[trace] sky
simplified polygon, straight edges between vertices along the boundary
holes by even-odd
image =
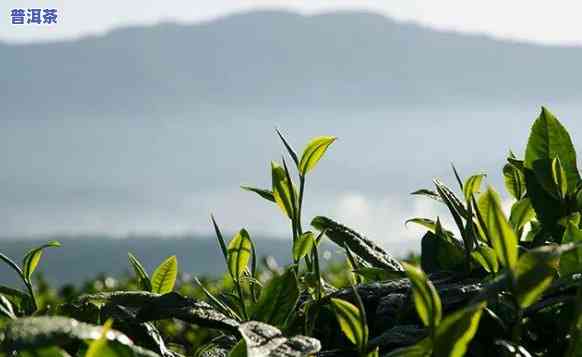
[[[582,2],[567,0],[541,1],[511,0],[468,1],[456,0],[334,0],[299,0],[289,1],[267,0],[175,0],[156,1],[114,0],[90,1],[68,0],[5,0],[0,3],[0,41],[13,42],[51,41],[103,33],[115,28],[136,25],[144,25],[166,22],[192,23],[208,20],[236,12],[270,8],[289,9],[309,14],[345,9],[367,10],[381,13],[401,21],[411,21],[438,29],[485,34],[501,38],[549,44],[582,45],[582,23],[579,19],[582,11]],[[11,25],[10,11],[16,8],[56,8],[59,16],[57,25]]]

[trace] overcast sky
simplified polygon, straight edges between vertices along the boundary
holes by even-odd
[[[339,0],[335,1],[307,0],[282,1],[278,0],[170,0],[158,1],[112,0],[90,1],[68,0],[5,0],[0,3],[0,40],[15,42],[41,41],[75,37],[103,32],[118,27],[140,24],[150,24],[162,21],[173,21],[188,23],[203,21],[235,12],[263,8],[284,8],[297,10],[308,14],[340,9],[361,9],[379,12],[403,21],[412,21],[442,29],[452,29],[460,31],[485,33],[500,37],[554,44],[582,44],[582,2],[569,0],[540,1],[510,0],[467,1],[463,0]],[[11,25],[10,9],[29,8],[56,8],[60,16],[58,25]]]

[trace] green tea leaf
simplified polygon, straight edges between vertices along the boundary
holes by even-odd
[[[12,304],[4,295],[0,294],[0,314],[1,314],[11,319],[16,319],[16,317]]]
[[[228,254],[226,245],[223,237],[219,227],[213,215],[211,215],[211,222],[212,222],[216,237],[222,252],[225,262],[226,263],[228,259]]]
[[[296,304],[299,297],[299,290],[293,269],[289,268],[284,274],[273,278],[266,287],[262,289],[260,298],[254,309],[253,320],[261,321],[281,328],[285,327],[285,323],[290,315],[294,310]]]
[[[486,174],[479,174],[471,176],[465,181],[465,182],[463,186],[463,192],[467,201],[469,201],[470,200],[472,195],[480,192],[480,189],[483,178],[486,177]]]
[[[385,357],[428,357],[432,356],[432,342],[430,338],[425,338],[417,343],[411,346],[396,349],[383,356]]]
[[[310,254],[315,244],[315,237],[313,233],[308,231],[298,237],[298,239],[294,242],[293,247],[293,257],[295,261],[298,261],[307,255]]]
[[[269,201],[274,202],[275,202],[275,200],[273,192],[269,190],[257,188],[246,186],[241,186],[242,189],[248,191],[253,192],[257,194],[261,197]]]
[[[362,318],[360,315],[360,310],[355,306],[347,301],[335,298],[331,298],[331,304],[341,329],[345,336],[355,345],[360,349],[367,344],[366,337],[368,334],[368,327],[361,324]]]
[[[512,270],[514,269],[517,262],[517,257],[518,253],[517,248],[517,237],[515,233],[506,218],[503,212],[500,197],[490,186],[483,195],[483,201],[479,204],[486,207],[484,218],[490,240],[494,250],[502,265]],[[484,214],[482,210],[480,214]]]
[[[526,191],[525,177],[521,169],[510,163],[507,163],[503,168],[503,173],[505,186],[508,193],[512,196],[517,200],[522,199]]]
[[[87,351],[84,357],[100,357],[104,351],[106,347],[107,343],[107,335],[111,329],[113,323],[113,319],[109,319],[104,324],[99,338],[91,342]]]
[[[516,296],[521,307],[526,308],[536,301],[551,284],[557,272],[560,254],[562,253],[559,247],[550,245],[530,250],[520,256],[515,272],[516,286]]]
[[[518,231],[535,218],[535,212],[528,197],[525,197],[516,202],[512,206],[509,221],[512,227],[516,231]]]
[[[497,257],[494,250],[487,246],[483,245],[478,248],[475,251],[471,252],[471,255],[475,261],[479,263],[484,269],[487,273],[497,273],[499,270],[499,266]]]
[[[322,157],[328,148],[337,138],[332,136],[321,136],[312,139],[307,145],[303,152],[302,156],[299,163],[299,171],[302,176],[305,176],[309,171],[313,169]]]
[[[60,242],[56,241],[49,241],[48,243],[41,246],[37,248],[33,249],[26,253],[23,259],[22,268],[23,274],[26,279],[30,281],[31,276],[35,270],[39,263],[42,255],[43,249],[51,247],[59,247],[61,246]]]
[[[436,328],[440,323],[442,316],[442,306],[440,298],[436,289],[432,283],[428,279],[422,270],[408,263],[402,262],[402,264],[411,283],[412,287],[412,292],[416,310],[420,318],[424,325],[430,328]]]
[[[272,171],[272,186],[273,196],[275,201],[285,215],[291,219],[293,218],[294,212],[294,203],[292,197],[292,190],[294,190],[294,187],[292,187],[292,183],[288,180],[286,173],[283,167],[274,162],[271,163]]]
[[[558,195],[561,199],[565,198],[567,193],[568,187],[566,174],[560,161],[559,157],[555,157],[552,161],[551,168],[552,166],[552,178],[556,188]]]
[[[174,287],[176,280],[178,272],[178,264],[176,256],[171,256],[161,263],[155,270],[152,275],[151,282],[152,288],[152,292],[162,294],[168,293],[172,291]]]
[[[232,278],[237,281],[241,278],[248,266],[251,257],[252,247],[251,239],[248,233],[245,229],[241,229],[230,241],[227,248],[228,254],[228,268]]]
[[[292,159],[297,167],[299,167],[299,162],[297,154],[278,129],[276,129],[276,132],[279,137],[283,143],[289,154]]]
[[[462,267],[465,261],[465,255],[462,243],[461,243],[454,238],[441,234],[436,234],[428,231],[423,237],[421,241],[421,266],[424,271],[430,273],[442,271],[455,271]]]
[[[545,108],[543,106],[540,115],[533,124],[526,148],[524,167],[534,171],[537,178],[540,184],[549,191],[551,191],[553,183],[551,179],[551,162],[554,158],[559,157],[564,170],[567,183],[567,193],[574,192],[580,180],[576,159],[576,152],[572,144],[571,138],[567,131],[554,115]]]
[[[559,266],[559,271],[561,276],[567,276],[576,273],[582,272],[582,247],[580,247],[571,252],[567,252],[562,255],[560,259]],[[565,244],[569,243],[580,244],[582,243],[582,232],[573,222],[568,222],[567,227],[565,231],[562,239],[562,243]]]
[[[152,287],[150,279],[148,274],[145,269],[141,263],[132,253],[128,253],[128,259],[130,264],[134,270],[137,277],[142,290],[148,291],[152,291]]]
[[[419,190],[412,192],[411,195],[416,195],[428,197],[432,199],[437,201],[442,202],[442,200],[438,193],[428,189],[419,189]]]
[[[473,338],[477,330],[482,312],[486,304],[482,303],[461,309],[445,317],[437,327],[434,339],[434,353],[435,357],[460,357],[464,356],[470,342]]]

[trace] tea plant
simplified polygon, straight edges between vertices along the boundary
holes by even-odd
[[[577,167],[576,154],[568,132],[548,109],[543,108],[532,127],[523,160],[510,152],[502,171],[506,190],[512,202],[507,216],[500,194],[490,186],[482,190],[485,174],[479,173],[463,179],[453,165],[458,192],[436,178],[433,189],[423,189],[413,192],[442,203],[449,211],[455,227],[445,227],[439,218],[415,217],[406,222],[425,226],[419,262],[398,260],[369,238],[325,216],[312,217],[309,230],[304,224],[302,215],[308,178],[337,138],[325,135],[310,140],[299,156],[287,139],[276,130],[289,159],[271,163],[271,188],[242,187],[275,205],[289,221],[292,264],[282,269],[269,259],[260,264],[258,249],[249,231],[243,227],[227,241],[213,215],[211,221],[225,266],[224,280],[195,279],[180,281],[176,256],[169,257],[150,274],[132,253],[127,256],[135,278],[114,288],[95,289],[96,283],[80,292],[70,290],[60,298],[49,298],[44,283],[33,286],[31,278],[45,248],[61,246],[55,241],[27,252],[21,266],[1,253],[0,258],[20,276],[27,291],[0,285],[0,356],[202,356],[368,356],[557,356],[572,357],[582,355],[582,182]],[[321,267],[318,249],[326,237],[345,252],[345,265]]]

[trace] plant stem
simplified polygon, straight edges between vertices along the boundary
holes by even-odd
[[[243,295],[242,288],[240,284],[240,281],[237,279],[235,282],[236,288],[237,286],[237,291],[241,308],[243,317],[244,320],[248,320],[248,318],[249,318],[247,313]]]

